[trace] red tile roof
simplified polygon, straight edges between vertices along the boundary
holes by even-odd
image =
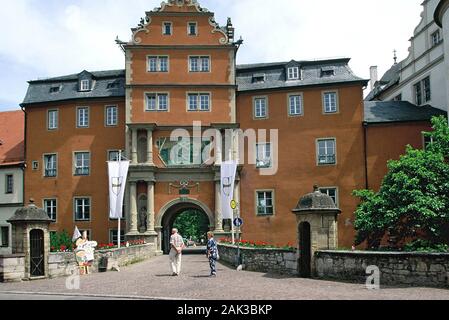
[[[0,112],[0,166],[21,164],[24,160],[24,111],[11,111],[9,112]]]

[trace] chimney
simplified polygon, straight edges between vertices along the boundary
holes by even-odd
[[[371,90],[373,90],[375,86],[375,84],[378,80],[378,67],[376,66],[371,66],[370,69],[370,84]]]

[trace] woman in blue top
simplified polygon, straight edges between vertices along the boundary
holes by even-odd
[[[208,237],[207,250],[207,256],[209,260],[211,272],[211,277],[215,277],[217,275],[216,266],[216,262],[218,259],[218,250],[217,243],[214,238],[214,234],[212,232],[208,232],[207,237]]]

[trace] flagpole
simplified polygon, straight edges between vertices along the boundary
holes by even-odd
[[[121,247],[121,213],[118,217],[118,236],[117,234],[118,249],[122,248]],[[123,151],[119,150],[118,163],[119,161],[119,167],[120,169],[120,164],[122,152]],[[119,176],[120,178],[120,173]]]

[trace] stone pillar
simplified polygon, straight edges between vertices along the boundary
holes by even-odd
[[[238,180],[235,181],[234,192],[234,199],[240,206],[240,181]]]
[[[155,211],[154,206],[155,200],[154,187],[154,182],[148,182],[147,185],[147,201],[148,214],[147,229],[147,233],[156,235],[155,232]]]
[[[161,226],[157,226],[156,228],[155,226],[155,230],[157,234],[157,250],[156,252],[158,255],[163,254],[162,245],[162,228]]]
[[[138,133],[137,129],[133,128],[132,130],[131,128],[132,138],[132,148],[131,152],[132,156],[132,164],[134,164],[134,165],[138,163],[137,148]]]
[[[138,221],[137,190],[137,183],[131,180],[130,185],[130,231],[128,235],[137,235],[138,233],[138,224],[137,226]]]
[[[217,134],[215,138],[215,165],[217,166],[221,166],[222,162],[222,158],[223,140],[221,132],[217,128]]]
[[[219,233],[224,231],[223,228],[222,206],[221,191],[221,181],[217,181],[215,184],[215,232]]]
[[[154,164],[153,159],[153,133],[152,129],[147,129],[147,163],[148,165],[152,165]]]

